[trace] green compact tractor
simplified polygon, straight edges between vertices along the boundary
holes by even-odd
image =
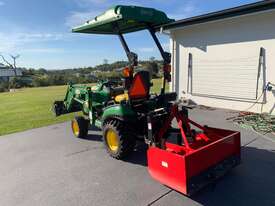
[[[72,120],[71,125],[73,133],[76,137],[85,138],[90,124],[99,128],[103,131],[103,141],[109,154],[113,157],[119,159],[124,157],[132,151],[135,145],[137,139],[144,139],[147,135],[147,114],[153,111],[163,112],[161,108],[166,108],[170,101],[176,99],[176,93],[169,93],[165,94],[165,83],[170,80],[170,53],[164,51],[155,33],[158,26],[174,21],[171,19],[167,18],[166,14],[155,9],[132,6],[115,6],[104,13],[85,23],[85,24],[73,29],[73,32],[85,33],[118,35],[129,61],[129,66],[123,69],[123,82],[107,81],[100,82],[95,86],[69,85],[64,101],[57,101],[53,104],[56,116],[69,113],[82,111],[84,116],[79,116]],[[147,29],[153,38],[160,52],[163,59],[164,78],[160,95],[156,96],[150,95],[150,88],[152,85],[149,72],[145,71],[134,72],[134,68],[138,65],[138,59],[137,54],[131,52],[122,34]]]
[[[151,176],[160,182],[186,195],[190,195],[222,176],[229,170],[240,163],[240,133],[222,129],[203,126],[189,119],[187,108],[176,101],[177,93],[165,93],[165,84],[171,80],[170,54],[164,51],[155,33],[161,25],[172,22],[164,13],[155,9],[131,6],[115,6],[96,18],[73,30],[74,32],[118,35],[129,61],[129,66],[123,69],[124,82],[107,81],[99,83],[95,86],[69,85],[65,99],[54,103],[54,108],[56,116],[68,113],[82,111],[83,115],[76,117],[71,123],[73,133],[76,137],[85,138],[88,132],[89,125],[93,125],[103,130],[103,142],[109,154],[116,159],[122,159],[132,151],[137,140],[143,140],[148,144],[147,157],[148,169]],[[156,44],[163,59],[163,84],[159,95],[150,94],[151,81],[149,71],[134,72],[134,68],[138,65],[137,55],[130,50],[122,34],[147,29],[148,30]],[[172,120],[176,120],[177,125],[172,124]]]

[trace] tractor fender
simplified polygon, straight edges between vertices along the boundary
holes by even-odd
[[[109,119],[118,119],[122,121],[129,121],[133,122],[136,120],[136,116],[137,116],[136,112],[134,111],[127,105],[117,104],[119,105],[112,105],[105,108],[103,112],[102,118],[102,122],[103,124]]]

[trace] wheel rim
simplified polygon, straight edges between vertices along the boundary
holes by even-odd
[[[76,120],[73,120],[72,123],[72,130],[74,135],[77,136],[79,135],[79,130],[80,132],[79,126]]]
[[[118,149],[118,139],[117,135],[113,130],[109,129],[106,134],[106,136],[107,144],[109,148],[112,152],[116,152]]]

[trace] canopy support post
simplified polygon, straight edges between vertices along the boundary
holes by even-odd
[[[121,33],[118,33],[119,38],[122,45],[127,55],[127,57],[130,52],[130,50],[125,40],[125,39]]]
[[[121,34],[123,33],[118,32],[118,35],[121,43],[125,51],[131,67],[137,66],[138,62],[137,58],[138,59],[137,53],[136,55],[134,52],[131,52],[127,44],[123,35]]]
[[[165,64],[170,64],[171,60],[170,55],[168,57],[167,52],[165,52],[160,43],[155,33],[154,29],[150,26],[148,26],[148,29],[152,37],[160,52]]]
[[[160,52],[164,62],[163,63],[163,68],[164,76],[162,84],[161,93],[162,94],[164,94],[165,93],[166,81],[170,82],[171,78],[171,76],[170,72],[168,68],[170,67],[171,59],[171,54],[167,52],[165,52],[158,39],[155,33],[155,31],[151,25],[148,25],[148,29],[152,37]]]

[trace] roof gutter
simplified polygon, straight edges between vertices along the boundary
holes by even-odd
[[[220,20],[236,17],[241,16],[247,15],[255,13],[262,12],[270,10],[275,9],[275,0],[270,0],[266,1],[263,1],[255,3],[237,7],[220,11],[193,17],[176,21],[171,23],[166,24],[156,28],[156,30],[161,31],[176,29],[176,28],[205,23]]]

